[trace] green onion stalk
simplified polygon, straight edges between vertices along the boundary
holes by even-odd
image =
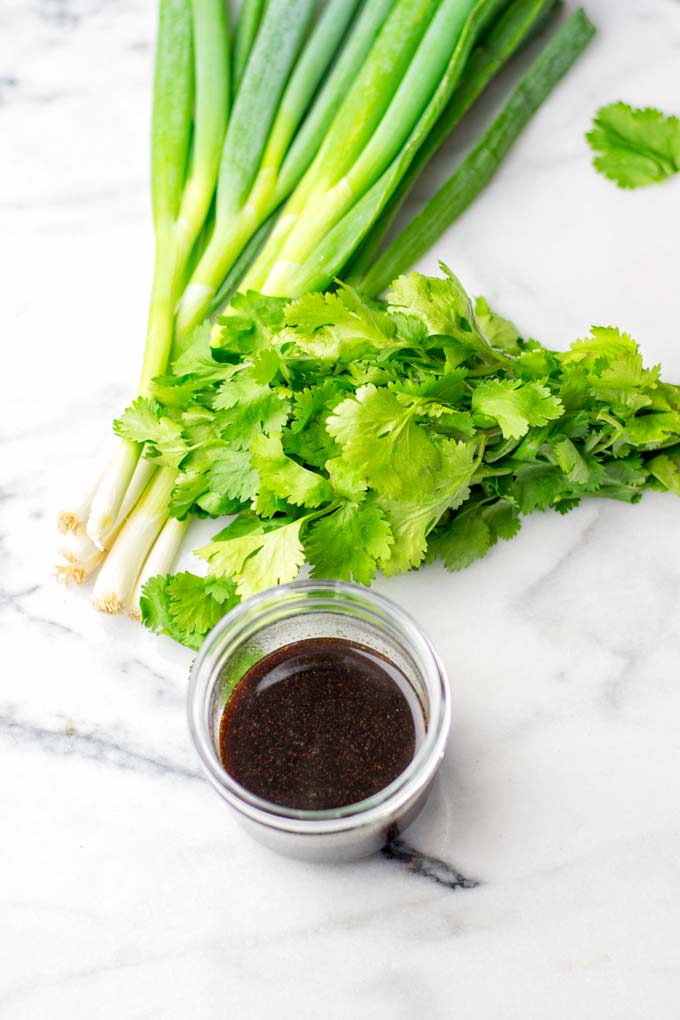
[[[315,24],[309,29],[315,3],[298,0],[269,0],[239,83],[222,155],[216,197],[214,231],[178,304],[175,332],[179,342],[214,309],[216,296],[258,232],[293,191],[321,146],[327,130],[392,9],[401,6],[393,0],[367,0],[356,17],[359,0],[335,0],[325,6]]]
[[[581,55],[597,32],[582,8],[578,9],[564,23],[550,40],[515,88],[499,114],[455,172],[411,222],[382,253],[357,283],[366,294],[376,296],[427,252],[444,231],[459,217],[489,182],[517,139],[538,109]]]
[[[166,369],[172,343],[175,311],[185,267],[207,217],[213,197],[226,125],[229,101],[229,44],[224,0],[160,0],[152,118],[152,204],[156,251],[145,349],[138,390],[140,395],[150,395],[152,379]],[[87,507],[78,507],[76,514],[62,513],[60,523],[78,532],[87,512],[86,531],[95,547],[106,550],[119,527],[130,489],[138,497],[153,474],[153,467],[140,462],[140,445],[119,440]],[[134,485],[135,474],[144,485]]]
[[[454,92],[476,40],[503,6],[502,0],[443,0],[439,5],[420,0],[402,0],[392,11],[313,162],[286,205],[266,245],[244,281],[244,285],[273,295],[292,295],[325,288],[342,269],[375,222]],[[378,97],[367,111],[365,95]]]

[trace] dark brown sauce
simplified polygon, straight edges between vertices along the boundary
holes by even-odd
[[[420,711],[410,682],[396,665],[369,647],[336,638],[301,640],[268,654],[243,676],[224,709],[220,729],[220,756],[224,769],[247,790],[273,803],[290,808],[316,810],[330,809],[352,804],[379,792],[403,772],[415,755],[416,733],[423,730],[422,711],[418,720],[413,714]]]

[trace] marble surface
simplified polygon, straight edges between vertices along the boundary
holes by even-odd
[[[82,473],[134,382],[143,334],[151,261],[147,145],[154,6],[149,0],[2,0],[0,7],[0,326],[3,342],[0,516],[2,680],[0,686],[0,1011],[1,1020],[72,1018],[155,1020],[283,1017],[396,1018],[677,1020],[680,1015],[680,503],[655,493],[636,507],[594,501],[566,517],[536,514],[519,535],[462,575],[448,576],[435,567],[379,585],[424,623],[449,669],[455,697],[453,739],[433,798],[401,848],[353,866],[307,866],[275,857],[246,839],[198,773],[185,728],[184,699],[190,655],[124,619],[102,619],[90,608],[87,591],[66,591],[51,578],[55,512],[72,479]],[[680,4],[675,0],[587,0],[601,33],[587,55],[535,119],[490,187],[437,248],[473,291],[482,292],[524,330],[561,347],[597,322],[628,328],[670,379],[680,380],[678,243],[680,180],[637,193],[622,193],[592,172],[582,136],[597,105],[618,98],[679,112]],[[429,176],[441,178],[467,137],[465,127]]]

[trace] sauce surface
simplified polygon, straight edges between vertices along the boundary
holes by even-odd
[[[265,656],[244,675],[225,706],[220,725],[220,755],[223,767],[234,779],[251,792],[277,805],[303,810],[325,810],[353,804],[380,791],[404,771],[415,754],[417,701],[409,681],[396,665],[372,649],[337,637],[297,641]],[[424,726],[421,711],[418,730]]]

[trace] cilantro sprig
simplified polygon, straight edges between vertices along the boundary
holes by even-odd
[[[667,116],[655,108],[634,108],[623,102],[615,102],[600,108],[594,118],[593,127],[586,137],[595,155],[593,164],[598,171],[622,188],[633,189],[664,180],[680,171],[680,119],[672,115]]]
[[[146,456],[179,470],[169,504],[175,517],[233,515],[231,522],[197,553],[207,565],[207,578],[191,573],[155,577],[147,583],[141,605],[144,623],[193,647],[239,599],[294,578],[306,563],[312,575],[369,584],[379,570],[389,577],[439,557],[448,570],[458,571],[517,533],[523,516],[536,510],[570,511],[585,497],[600,496],[635,503],[648,487],[680,493],[680,388],[661,382],[659,367],[645,368],[634,340],[612,327],[597,327],[563,354],[521,337],[511,322],[493,313],[483,298],[473,303],[456,277],[444,266],[442,279],[413,273],[395,280],[386,301],[371,301],[349,286],[289,302],[253,293],[238,296],[210,334],[205,326],[195,331],[169,375],[157,380],[150,398],[138,398],[116,424],[120,434],[145,444]]]

